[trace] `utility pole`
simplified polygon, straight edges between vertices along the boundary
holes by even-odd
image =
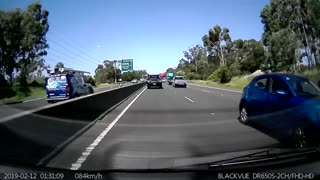
[[[116,79],[117,75],[116,73],[117,71],[117,62],[115,59],[113,63],[114,71],[114,82],[116,85],[117,81],[117,77]]]

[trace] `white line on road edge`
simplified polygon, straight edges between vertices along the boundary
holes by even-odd
[[[201,88],[201,91],[209,93],[211,91],[203,90]]]
[[[226,91],[238,93],[242,93],[242,91],[240,91],[228,89],[219,88],[215,87],[205,86],[193,84],[189,84],[192,86],[203,87],[214,89]]]
[[[184,96],[186,99],[192,102],[195,102],[189,98],[185,96]]]
[[[70,169],[71,170],[78,170],[86,160],[87,158],[91,153],[94,149],[100,142],[111,129],[124,114],[130,107],[138,98],[147,88],[144,88],[125,108],[109,125],[94,141],[92,144],[90,144],[78,159],[75,163],[73,163]]]

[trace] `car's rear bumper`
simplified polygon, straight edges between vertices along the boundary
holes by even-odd
[[[51,98],[52,97],[48,98],[45,100],[50,101],[61,101],[71,99],[68,97],[53,97]]]
[[[175,86],[180,86],[183,87],[188,85],[186,84],[175,84]]]
[[[162,86],[162,83],[156,82],[158,83],[149,83],[146,85],[151,86]]]

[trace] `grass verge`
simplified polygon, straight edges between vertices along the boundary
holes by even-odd
[[[98,88],[99,87],[104,87],[111,86],[111,84],[109,83],[102,83],[100,85],[99,83],[96,87]]]
[[[239,76],[233,77],[231,81],[229,83],[223,84],[222,84],[207,80],[192,80],[188,81],[190,82],[198,84],[211,86],[215,87],[230,88],[236,89],[240,89],[242,90],[245,86],[249,84],[251,80],[256,76],[252,75],[248,75],[246,76]],[[304,72],[296,75],[298,75],[302,76],[311,80],[317,84],[318,85],[320,85],[320,72],[317,71],[319,70],[308,70]]]
[[[27,89],[17,88],[14,89],[15,95],[13,96],[0,99],[0,104],[10,103],[18,101],[28,100],[33,99],[44,97],[46,96],[45,89],[40,87],[28,87]]]
[[[190,80],[189,82],[202,85],[207,85],[209,86],[222,88],[237,89],[242,90],[251,80],[253,78],[249,77],[234,77],[229,83],[223,84],[207,80]]]

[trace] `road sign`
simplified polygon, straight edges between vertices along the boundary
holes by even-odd
[[[133,70],[133,59],[123,59],[121,65],[122,72],[134,71]]]
[[[175,75],[172,73],[168,73],[168,75],[167,73],[168,77],[173,77]]]

